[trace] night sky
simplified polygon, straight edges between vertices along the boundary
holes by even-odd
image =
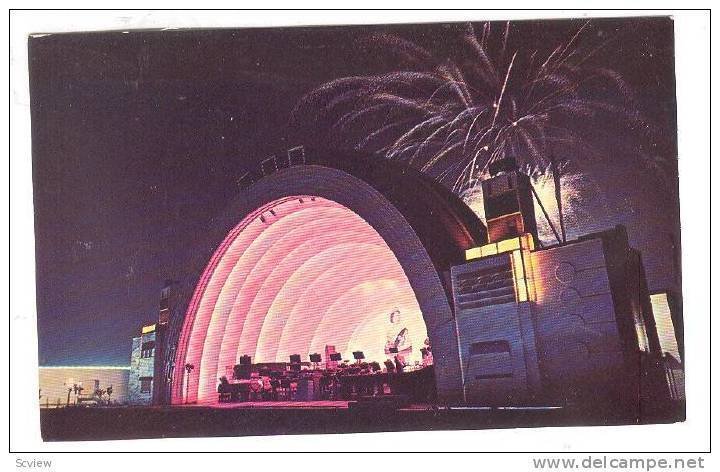
[[[363,39],[376,32],[391,32],[450,56],[457,25],[410,25],[406,26],[343,27],[65,34],[38,37],[29,40],[37,283],[39,355],[40,365],[127,365],[131,342],[142,324],[156,319],[162,282],[182,271],[210,222],[239,191],[235,180],[260,159],[298,144],[313,145],[313,137],[306,127],[290,124],[290,114],[300,98],[323,82],[345,76],[374,74],[396,70],[396,59],[365,48]],[[609,166],[601,161],[584,169],[602,191],[605,204],[589,207],[598,227],[626,224],[633,245],[642,251],[651,290],[679,289],[679,233],[676,174],[672,173],[669,185],[633,160],[633,137],[619,135],[608,141],[606,153],[622,153],[620,163]],[[642,112],[661,132],[659,154],[676,173],[676,135],[672,21],[666,18],[592,21],[592,35],[614,39],[592,57],[593,64],[617,70],[634,92]],[[575,21],[513,22],[514,47],[541,50],[570,38],[582,23]]]

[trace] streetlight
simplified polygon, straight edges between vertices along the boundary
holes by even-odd
[[[77,384],[74,384],[72,390],[74,391],[76,398],[76,403],[77,405],[79,395],[84,389],[81,383]],[[69,396],[68,394],[68,398],[69,400]]]
[[[194,364],[186,363],[184,367],[187,374],[186,385],[186,390],[185,403],[187,404],[189,400],[189,392],[190,378],[190,374],[194,368],[196,366],[192,365]]]

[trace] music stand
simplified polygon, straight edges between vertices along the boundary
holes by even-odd
[[[338,362],[342,360],[342,354],[340,353],[331,353],[330,356],[330,360],[333,361]]]
[[[250,379],[252,372],[252,366],[251,357],[248,355],[242,355],[238,360],[238,364],[234,366],[233,379]]]
[[[363,351],[356,351],[352,353],[354,358],[357,362],[359,364],[361,360],[365,359],[365,357]]]
[[[389,353],[393,354],[397,354],[399,352],[397,347],[389,347],[388,349]]]
[[[301,362],[301,356],[298,354],[294,354],[289,356],[290,362],[292,364],[300,364]]]
[[[310,362],[313,364],[313,369],[317,369],[322,360],[321,355],[318,353],[314,353],[309,355]]]
[[[236,380],[250,379],[251,375],[251,366],[246,364],[236,364],[233,368],[233,379]]]

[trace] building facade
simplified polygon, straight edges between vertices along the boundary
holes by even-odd
[[[173,316],[178,316],[177,310],[179,294],[176,281],[166,280],[160,293],[159,309],[157,319],[154,323],[143,326],[140,331],[140,336],[133,338],[132,343],[128,382],[128,403],[136,405],[162,404],[170,386],[169,382],[174,368],[174,347],[167,347],[167,336],[172,335],[170,321]]]
[[[685,395],[684,356],[681,312],[678,298],[666,291],[652,293],[650,297],[655,320],[660,334],[659,339],[661,350],[663,354],[663,362],[671,396],[675,400],[684,401]]]
[[[80,404],[89,405],[123,405],[128,403],[128,381],[130,370],[128,366],[40,366],[39,371],[39,403],[42,408],[54,408]],[[83,387],[80,391],[77,387]]]
[[[483,182],[484,202],[488,222],[489,244],[466,251],[467,263],[452,268],[454,306],[461,360],[464,400],[469,403],[497,405],[529,404],[562,405],[592,401],[636,409],[642,402],[668,396],[667,386],[662,382],[661,353],[640,255],[630,247],[625,229],[621,227],[548,247],[536,247],[538,240],[533,212],[529,178],[515,170],[507,170]]]
[[[232,342],[242,335],[242,324],[227,322],[238,304],[219,305],[218,295],[225,282],[213,278],[228,277],[234,264],[224,260],[245,229],[238,221],[253,221],[260,233],[282,218],[276,205],[289,199],[322,198],[356,214],[377,231],[401,265],[418,300],[432,347],[438,400],[444,403],[505,406],[524,405],[604,405],[624,409],[635,416],[645,403],[670,398],[669,386],[640,254],[631,247],[623,226],[543,247],[537,236],[532,189],[529,179],[510,165],[498,169],[483,185],[487,229],[465,205],[440,186],[406,168],[396,169],[388,162],[378,166],[358,158],[295,164],[290,156],[285,165],[257,177],[208,233],[209,242],[198,251],[198,262],[171,292],[177,294],[173,303],[161,302],[161,314],[155,332],[158,349],[154,362],[137,360],[138,375],[131,375],[131,383],[144,378],[154,393],[142,392],[156,403],[183,403],[214,399],[215,380],[206,359],[218,357],[214,351],[203,354],[203,349],[217,340]],[[133,344],[139,353],[149,338]]]
[[[156,324],[143,326],[140,336],[133,338],[132,345],[129,377],[128,380],[128,403],[135,405],[150,405],[153,401],[153,393],[155,381],[156,337]]]

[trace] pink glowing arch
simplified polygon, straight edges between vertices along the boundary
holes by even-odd
[[[292,352],[305,357],[311,352],[322,352],[325,344],[334,344],[344,355],[356,349],[367,351],[370,358],[382,357],[384,327],[390,311],[398,307],[417,338],[425,331],[432,342],[437,396],[450,403],[463,400],[457,337],[447,285],[447,270],[464,259],[465,250],[487,242],[486,228],[461,200],[421,174],[385,161],[380,165],[361,156],[342,155],[342,159],[316,152],[313,158],[327,163],[291,165],[260,177],[238,194],[221,214],[214,219],[193,249],[196,255],[179,277],[177,310],[161,333],[162,357],[158,364],[167,375],[157,378],[158,403],[214,402],[216,379],[244,353],[257,360],[283,360]],[[183,367],[187,362],[196,366],[188,376]]]
[[[290,354],[300,354],[305,360],[310,352],[322,352],[326,344],[334,345],[349,358],[348,349],[365,351],[368,359],[382,361],[386,330],[392,330],[392,326],[383,326],[392,310],[399,307],[416,345],[420,345],[427,335],[424,319],[414,292],[403,269],[391,249],[374,228],[350,209],[330,199],[306,195],[296,195],[276,200],[251,213],[232,229],[215,251],[203,273],[188,306],[186,318],[193,321],[184,327],[179,343],[185,346],[184,362],[196,366],[191,375],[183,377],[183,388],[174,390],[172,403],[190,402],[213,403],[217,401],[216,389],[218,380],[244,353],[252,356],[254,362],[286,362]]]

